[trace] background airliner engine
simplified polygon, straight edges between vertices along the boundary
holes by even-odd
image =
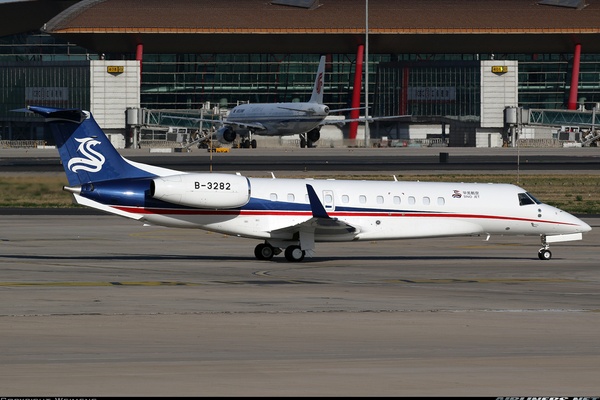
[[[222,143],[230,143],[234,141],[236,137],[236,133],[232,127],[228,126],[224,126],[224,127],[219,128],[216,133],[216,137],[219,142]]]

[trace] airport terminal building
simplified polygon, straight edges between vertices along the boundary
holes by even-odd
[[[544,145],[559,145],[559,141],[581,141],[582,136],[559,136],[561,125],[594,130],[600,94],[600,1],[594,0],[369,0],[169,0],[102,0],[58,1],[0,2],[3,18],[0,34],[0,83],[3,92],[0,107],[0,136],[4,147],[21,143],[44,143],[50,140],[40,120],[25,113],[12,112],[29,104],[89,109],[117,146],[128,147],[141,142],[130,137],[144,132],[155,140],[179,139],[177,126],[156,116],[169,110],[196,116],[204,113],[223,114],[239,103],[307,101],[320,55],[326,55],[325,102],[332,109],[369,106],[372,117],[406,115],[411,117],[371,124],[367,138],[363,128],[352,123],[321,137],[320,146],[357,145],[398,145],[436,145],[492,147],[514,145],[517,138]],[[549,119],[549,111],[566,111]]]

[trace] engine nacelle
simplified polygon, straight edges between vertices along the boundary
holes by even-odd
[[[234,141],[236,137],[236,133],[234,129],[232,127],[228,126],[224,126],[224,127],[219,128],[216,133],[217,140],[222,143],[230,143]]]
[[[155,199],[175,204],[200,208],[210,208],[219,209],[240,207],[248,203],[250,199],[250,182],[246,177],[238,175],[214,173],[185,174],[154,178],[151,186],[150,195]]]
[[[320,130],[317,128],[315,128],[308,132],[307,133],[307,137],[310,141],[314,143],[320,139]]]

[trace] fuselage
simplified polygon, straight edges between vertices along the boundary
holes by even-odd
[[[313,217],[306,186],[312,185],[329,217],[342,221],[356,228],[343,235],[338,232],[332,235],[327,229],[315,228],[315,241],[379,240],[474,235],[557,235],[588,232],[591,228],[587,224],[569,213],[540,202],[520,187],[508,184],[446,183],[400,181],[366,181],[249,178],[250,200],[243,206],[227,209],[188,207],[150,203],[142,207],[115,204],[111,206],[130,216],[152,224],[189,228],[198,228],[238,236],[261,239],[292,240],[295,233],[293,227],[306,222]]]
[[[288,102],[290,103],[267,103],[245,104],[239,105],[232,109],[227,118],[227,122],[236,124],[243,127],[245,124],[257,134],[267,136],[277,136],[298,134],[307,132],[319,126],[329,113],[329,107],[323,104],[309,102],[301,103]],[[251,128],[256,124],[262,125],[264,129]]]

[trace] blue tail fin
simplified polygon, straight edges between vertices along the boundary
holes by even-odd
[[[69,184],[75,186],[93,182],[117,179],[150,177],[158,175],[143,164],[132,163],[121,156],[112,145],[107,137],[89,112],[77,109],[62,109],[34,106],[28,106],[29,110],[46,118],[51,128]]]

